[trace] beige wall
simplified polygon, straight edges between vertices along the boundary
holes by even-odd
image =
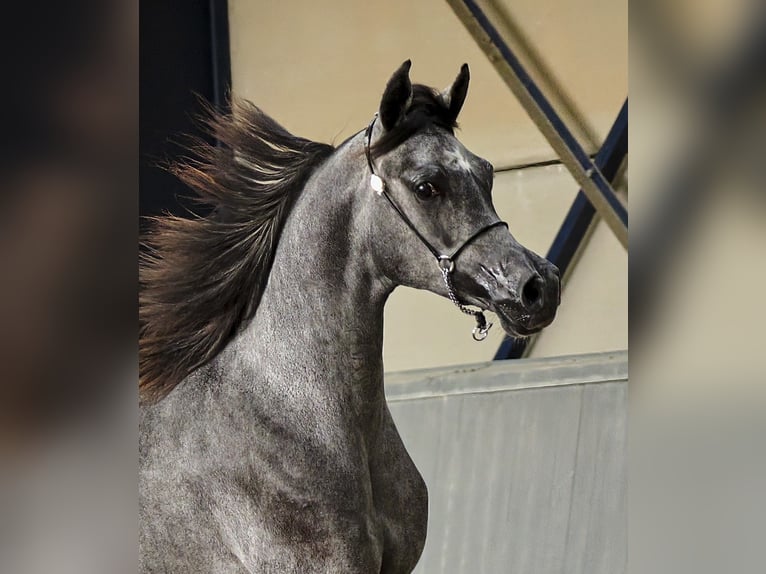
[[[229,0],[233,87],[235,93],[255,102],[294,133],[322,141],[337,142],[365,127],[377,107],[385,82],[396,67],[407,58],[413,59],[412,79],[433,86],[448,86],[464,61],[470,64],[472,80],[458,136],[469,148],[493,162],[498,170],[556,156],[444,0],[392,0],[381,4],[346,0],[271,2],[247,0]],[[527,62],[559,109],[570,114],[569,122],[587,149],[593,152],[608,130],[627,93],[627,1],[585,0],[544,3],[534,0],[500,3],[494,9],[500,29],[517,27],[536,50],[530,51],[523,38],[515,47],[529,57]],[[604,226],[598,226],[567,284],[558,320],[539,337],[530,354],[537,356],[627,348],[627,254]],[[483,344],[473,342],[469,334],[473,323],[447,301],[430,294],[402,288],[394,293],[387,308],[384,356],[387,369],[396,370],[491,359],[502,337],[499,328]],[[518,240],[543,255],[547,250],[578,188],[561,165],[498,172],[494,194],[496,206]]]

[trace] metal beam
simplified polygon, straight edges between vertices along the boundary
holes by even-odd
[[[609,182],[583,149],[524,68],[518,59],[474,0],[446,0],[453,10],[540,130],[554,150],[559,156],[592,204],[612,230],[622,245],[627,249],[628,235],[628,213],[615,194]]]
[[[546,258],[557,266],[564,277],[576,253],[590,226],[595,214],[595,209],[581,189],[577,195],[548,252]],[[594,162],[603,174],[610,182],[614,181],[628,150],[628,101],[626,100],[596,157]],[[521,339],[506,337],[499,347],[494,359],[513,359],[522,357],[530,342],[529,338]]]

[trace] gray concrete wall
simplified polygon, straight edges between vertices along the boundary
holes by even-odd
[[[442,368],[389,374],[386,380],[388,402],[405,444],[429,487],[429,530],[425,549],[416,573],[620,574],[627,568],[626,493],[627,351],[556,358],[483,363],[455,369]]]

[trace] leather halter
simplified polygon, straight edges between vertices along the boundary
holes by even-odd
[[[442,253],[422,234],[388,193],[386,185],[382,178],[375,173],[370,151],[373,128],[378,116],[376,112],[365,132],[365,154],[371,174],[370,181],[371,188],[380,196],[384,197],[401,219],[414,233],[423,244],[434,256],[441,272],[451,300],[463,313],[471,315],[475,318],[477,325],[472,332],[474,340],[481,341],[485,339],[492,324],[487,322],[483,312],[470,309],[458,299],[452,284],[451,275],[455,268],[455,260],[466,247],[485,232],[495,227],[502,226],[509,227],[506,222],[498,220],[479,228],[450,253],[446,254]]]

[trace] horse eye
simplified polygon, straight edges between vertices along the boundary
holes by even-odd
[[[427,200],[438,195],[439,193],[432,183],[428,182],[423,182],[418,184],[417,184],[414,191],[418,199]]]

